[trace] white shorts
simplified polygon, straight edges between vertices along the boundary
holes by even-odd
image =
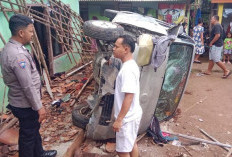
[[[223,46],[219,47],[218,47],[214,45],[210,48],[209,56],[209,60],[211,60],[215,62],[216,63],[220,61],[221,61]]]
[[[116,151],[119,152],[131,152],[134,146],[137,136],[140,122],[141,118],[141,117],[138,118],[132,121],[124,123],[122,127],[119,131],[120,132],[116,132]]]

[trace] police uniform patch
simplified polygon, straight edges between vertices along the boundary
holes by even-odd
[[[25,60],[22,60],[18,61],[19,66],[23,69],[27,68],[26,67],[26,63]]]

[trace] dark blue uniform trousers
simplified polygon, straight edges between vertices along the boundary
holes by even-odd
[[[40,127],[40,123],[38,122],[39,116],[38,112],[33,110],[30,108],[23,108],[13,107],[12,105],[8,105],[7,108],[11,110],[14,116],[18,118],[19,122],[19,128],[20,126],[19,133],[19,157],[41,157],[42,153],[43,153],[42,142],[41,137],[39,131]]]

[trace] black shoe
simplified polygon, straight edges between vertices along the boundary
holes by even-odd
[[[55,150],[47,150],[49,151],[44,151],[42,155],[42,157],[55,157],[57,153],[57,151]]]

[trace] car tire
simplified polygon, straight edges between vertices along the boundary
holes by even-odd
[[[108,17],[111,21],[115,16],[116,16],[119,11],[109,9],[105,9],[104,14],[104,16]]]
[[[118,25],[118,24],[107,21],[95,20],[89,20],[91,21],[86,21],[83,28],[85,35],[86,35],[93,38],[106,41],[114,41],[121,35],[123,35],[124,30],[122,26]]]
[[[72,119],[73,125],[74,125],[80,128],[85,129],[87,124],[88,124],[90,118],[83,114],[82,113],[81,111],[86,108],[86,109],[90,107],[89,106],[88,104],[81,104],[79,105],[75,108],[74,109],[72,112]]]

